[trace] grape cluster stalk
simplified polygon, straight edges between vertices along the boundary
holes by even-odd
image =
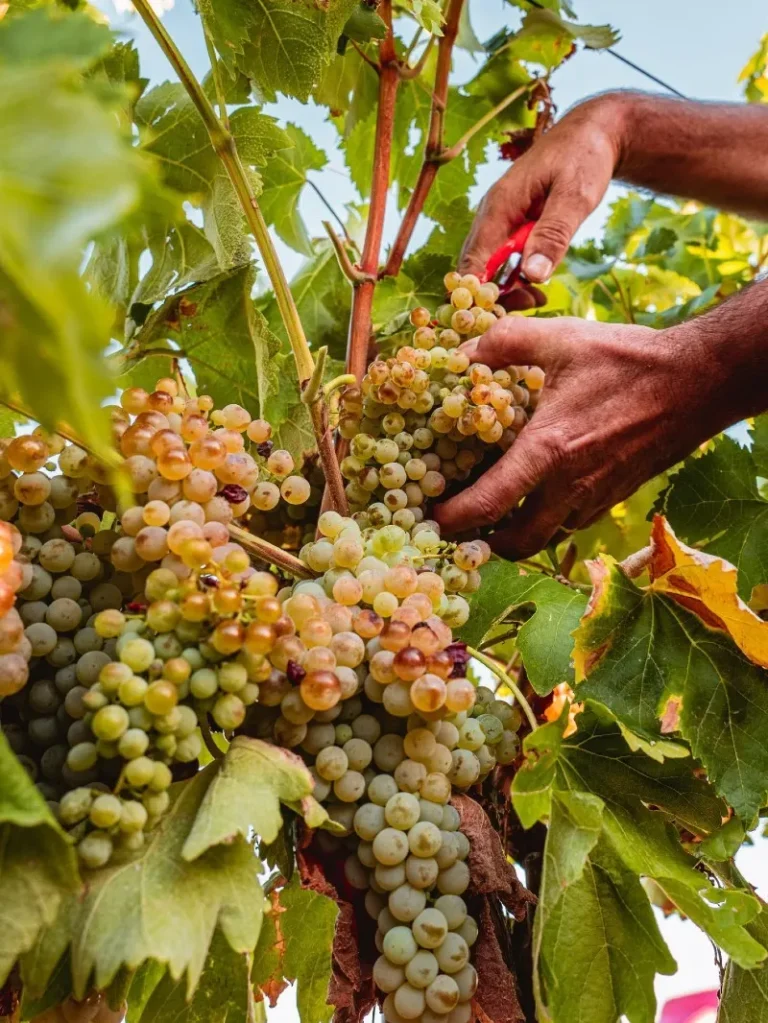
[[[320,510],[322,476],[311,456],[297,466],[292,455],[274,444],[271,425],[235,403],[216,410],[210,396],[189,397],[174,378],[161,378],[152,392],[129,387],[111,410],[115,446],[123,458],[118,470],[103,465],[85,449],[41,429],[0,443],[0,723],[6,738],[75,844],[85,872],[134,858],[171,803],[171,784],[192,776],[207,759],[223,755],[215,737],[247,734],[298,752],[313,775],[315,798],[325,806],[336,833],[320,832],[317,843],[330,856],[343,859],[346,882],[371,920],[379,956],[372,970],[387,1022],[468,1023],[478,978],[470,957],[478,929],[464,897],[470,886],[470,845],[450,797],[517,758],[521,710],[468,678],[468,651],[453,635],[470,617],[467,596],[478,589],[490,549],[484,541],[446,542],[428,504],[492,453],[511,445],[535,408],[544,378],[535,366],[497,370],[471,363],[458,344],[481,334],[503,315],[495,285],[450,273],[445,281],[450,300],[434,314],[418,307],[411,313],[412,343],[372,362],[360,388],[349,387],[341,394],[338,430],[351,446],[341,464],[352,514]],[[274,565],[257,562],[229,534],[234,524],[296,551],[315,579],[290,580]]]

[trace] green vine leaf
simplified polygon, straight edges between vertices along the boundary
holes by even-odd
[[[308,135],[295,125],[287,124],[286,133],[292,144],[292,148],[285,148],[271,159],[262,174],[262,192],[260,200],[260,207],[267,223],[274,226],[279,237],[294,249],[308,256],[314,255],[309,234],[299,211],[299,202],[307,180],[307,173],[312,170],[320,170],[327,164],[327,157],[312,141]]]
[[[701,619],[671,599],[636,587],[612,560],[605,557],[593,567],[594,592],[589,611],[576,634],[575,657],[579,682],[576,696],[600,703],[628,730],[652,746],[662,740],[660,721],[670,700],[679,701],[679,730],[691,747],[694,756],[701,759],[713,784],[742,818],[749,822],[765,803],[768,793],[768,752],[763,741],[768,721],[768,692],[765,672],[749,661],[725,632],[707,628]]]
[[[619,1016],[633,1023],[655,1023],[656,1000],[652,984],[657,973],[672,974],[678,968],[665,944],[640,879],[628,869],[601,834],[602,800],[587,793],[568,792],[555,795],[545,850],[540,905],[535,924],[534,944],[537,949],[542,999],[553,1020],[574,1020],[587,1015],[592,1023],[614,1023]]]
[[[204,234],[215,251],[220,270],[246,263],[250,257],[251,243],[245,231],[245,220],[232,186],[211,143],[206,127],[181,83],[165,82],[144,94],[135,105],[135,119],[142,136],[144,151],[153,154],[160,163],[165,184],[203,209]],[[231,130],[256,193],[261,191],[261,178],[253,168],[264,166],[277,152],[291,146],[291,141],[275,120],[254,107],[241,107],[230,115]]]
[[[0,731],[0,988],[4,983],[16,960],[32,948],[41,931],[53,922],[61,904],[79,890],[81,882],[74,849],[69,839],[57,824],[44,800],[11,749],[5,736]]]
[[[374,324],[384,328],[397,317],[420,305],[433,308],[442,303],[445,296],[443,277],[452,267],[453,261],[443,255],[421,252],[405,261],[403,268],[396,278],[385,278],[380,281],[375,294],[373,314]]]
[[[332,956],[331,952],[338,913],[338,907],[329,897],[302,887],[297,874],[288,884],[273,894],[273,910],[265,915],[262,935],[255,953],[252,980],[255,988],[266,988],[286,982],[297,983],[297,1005],[300,1023],[328,1023],[333,1014],[333,1007],[327,1003],[329,985],[332,969]]]
[[[430,34],[438,36],[442,35],[442,27],[444,20],[442,6],[437,0],[401,0],[401,5],[417,22],[424,30]]]
[[[48,7],[40,7],[23,12],[22,16],[10,9],[0,24],[0,61],[4,66],[61,63],[84,72],[109,51],[113,40],[112,33],[105,24],[100,24],[84,11],[70,11]]]
[[[573,645],[572,633],[577,627],[587,605],[586,595],[543,574],[521,570],[516,564],[495,557],[481,568],[482,585],[470,598],[470,619],[458,634],[462,640],[475,647],[492,633],[512,610],[533,605],[536,611],[518,628],[517,643],[530,680],[538,695],[546,696],[560,683],[573,681],[574,675],[571,660]]]
[[[116,114],[121,95],[115,90],[83,80],[80,70],[103,52],[111,37],[99,31],[74,34],[70,14],[57,18],[46,8],[47,28],[42,29],[43,12],[32,11],[4,20],[0,35],[15,55],[0,71],[0,119],[15,144],[0,151],[0,303],[4,307],[2,351],[0,355],[0,395],[7,398],[16,393],[45,426],[64,420],[105,454],[109,428],[99,405],[115,389],[103,353],[110,337],[111,312],[104,302],[89,291],[79,274],[84,246],[130,216],[142,202],[166,215],[171,207],[158,183],[151,161],[134,149]]]
[[[335,53],[337,42],[349,17],[356,8],[359,0],[326,0],[321,5],[309,0],[260,0],[255,4],[240,0],[202,0],[200,10],[223,61],[231,73],[237,69],[253,81],[266,100],[274,101],[278,92],[306,101],[314,85]]]
[[[745,969],[732,960],[727,965],[720,995],[717,1023],[768,1023],[768,965],[764,964],[757,969]],[[748,925],[749,933],[761,944],[768,947],[768,919],[764,908],[761,916]]]
[[[279,374],[273,360],[280,348],[280,342],[271,332],[251,297],[255,276],[254,267],[247,265],[218,275],[207,282],[189,287],[171,297],[150,316],[132,342],[128,361],[141,359],[167,338],[177,344],[194,370],[199,392],[211,394],[219,408],[235,400],[256,416],[280,386]]]
[[[725,808],[707,783],[697,779],[683,761],[654,762],[643,754],[628,750],[619,731],[607,728],[595,715],[581,713],[577,734],[562,740],[567,710],[558,723],[535,730],[524,742],[527,759],[513,781],[512,797],[524,823],[530,826],[538,814],[549,821],[544,880],[535,941],[540,998],[554,1018],[569,1018],[567,1005],[590,1007],[593,1014],[602,1011],[603,1002],[591,985],[584,985],[585,963],[591,960],[612,979],[610,1013],[595,1018],[612,1023],[621,1011],[634,1023],[652,1023],[654,1018],[653,977],[656,972],[671,972],[674,966],[662,942],[638,879],[653,878],[669,899],[743,967],[750,970],[765,958],[766,950],[747,929],[761,909],[752,893],[715,888],[697,868],[698,861],[684,850],[672,821],[701,836],[718,829]],[[624,955],[609,970],[610,949],[630,949],[638,942],[632,961],[637,970],[618,969]],[[570,946],[575,935],[581,935],[589,948]],[[564,964],[562,957],[563,942],[570,948]],[[622,903],[630,912],[618,912]]]
[[[141,1023],[166,1023],[170,1019],[175,1023],[238,1023],[247,1017],[248,958],[234,950],[218,928],[214,934],[199,982],[190,1002],[184,980],[174,980],[168,971],[163,975],[152,991],[140,1015],[134,1017]]]
[[[758,468],[753,453],[725,435],[716,440],[704,456],[688,458],[656,505],[663,512],[680,538],[728,561],[737,568],[739,575],[739,592],[748,601],[754,587],[768,581],[768,504],[758,490],[757,475],[768,476],[768,459]],[[765,428],[761,423],[760,436]]]
[[[345,358],[346,342],[345,326],[348,321],[351,305],[352,292],[349,283],[342,273],[330,242],[317,242],[314,246],[314,254],[302,264],[298,272],[290,281],[290,286],[306,335],[311,341],[313,348],[328,347],[331,358],[340,360]],[[287,342],[274,297],[271,293],[260,307],[269,323],[274,324],[275,333]]]
[[[182,851],[183,858],[191,863],[211,847],[230,840],[237,835],[246,838],[252,829],[266,843],[274,842],[283,825],[281,803],[296,803],[311,795],[314,785],[311,774],[301,758],[289,751],[247,736],[236,736],[230,745],[225,757],[219,764]]]
[[[261,925],[263,898],[257,876],[260,866],[249,843],[238,835],[229,843],[212,846],[190,863],[182,857],[182,850],[215,774],[211,766],[175,788],[171,810],[150,834],[140,855],[123,862],[117,861],[90,875],[86,896],[71,905],[59,925],[71,942],[71,960],[75,996],[81,998],[91,982],[98,988],[109,986],[122,968],[136,970],[149,958],[166,964],[172,979],[179,980],[186,971],[186,994],[189,999],[197,986],[217,925],[234,951],[242,954],[254,950]]]

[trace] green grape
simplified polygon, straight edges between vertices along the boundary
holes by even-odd
[[[85,868],[90,869],[97,869],[105,865],[109,860],[113,851],[113,844],[109,836],[103,832],[95,831],[85,836],[78,844],[77,853]]]
[[[155,762],[146,756],[142,755],[130,761],[125,765],[124,774],[127,784],[133,787],[141,788],[149,784],[152,780],[154,776]]]
[[[118,824],[120,831],[128,834],[142,831],[146,824],[148,815],[146,808],[143,804],[134,800],[123,800],[121,807],[120,818]]]
[[[66,764],[69,769],[76,772],[84,772],[95,766],[98,758],[98,752],[95,744],[91,742],[81,742],[71,748],[67,756]]]
[[[158,817],[165,813],[170,803],[170,797],[167,791],[155,792],[149,792],[145,793],[142,797],[142,803],[151,817]]]
[[[149,747],[149,737],[145,731],[138,728],[130,727],[119,737],[118,750],[121,756],[128,760],[132,760],[143,755]]]
[[[125,733],[129,726],[129,719],[127,711],[118,705],[104,706],[96,712],[91,723],[91,727],[95,736],[99,739],[110,741],[118,740]]]
[[[121,802],[119,798],[110,794],[99,794],[94,800],[90,809],[90,819],[96,828],[108,829],[117,824],[121,817]]]
[[[227,731],[233,731],[241,725],[245,717],[245,706],[236,694],[225,694],[217,699],[213,706],[212,715],[217,725]]]
[[[70,826],[78,823],[88,817],[93,800],[93,795],[90,789],[82,787],[73,789],[63,795],[59,803],[59,819],[63,825]]]
[[[119,655],[121,661],[130,667],[132,671],[138,673],[147,670],[152,663],[156,656],[154,646],[149,642],[139,637],[131,638],[121,646]]]

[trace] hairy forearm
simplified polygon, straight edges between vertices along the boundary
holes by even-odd
[[[710,312],[666,332],[670,341],[688,350],[700,352],[700,387],[712,391],[713,399],[710,405],[712,415],[711,430],[712,434],[742,419],[768,410],[768,280],[755,283]]]
[[[714,206],[759,218],[768,215],[768,109],[755,105],[688,101],[635,92],[613,92],[589,100],[583,106],[604,125],[616,140],[617,159],[615,178],[660,193],[695,199]]]

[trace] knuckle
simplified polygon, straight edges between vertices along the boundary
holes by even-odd
[[[574,508],[580,508],[587,504],[591,503],[596,491],[596,482],[591,476],[577,478],[570,484],[570,502]]]
[[[555,421],[547,421],[537,422],[536,416],[526,425],[523,435],[526,440],[525,451],[520,453],[531,475],[542,476],[566,467],[572,462],[573,452],[566,431]]]
[[[558,249],[566,248],[570,242],[572,233],[571,225],[558,215],[541,220],[535,233],[535,237],[531,244],[533,248],[541,245]]]
[[[497,522],[508,510],[501,495],[494,489],[480,488],[473,495],[473,520],[483,525],[491,525]]]

